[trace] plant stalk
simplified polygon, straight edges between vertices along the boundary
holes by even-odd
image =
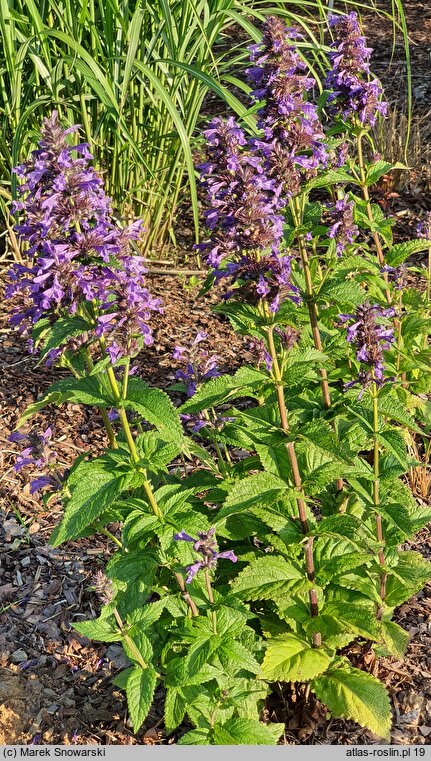
[[[372,388],[373,412],[374,453],[373,460],[374,479],[373,477],[373,503],[375,510],[376,533],[378,542],[382,545],[378,551],[378,558],[380,566],[384,567],[385,562],[383,545],[384,541],[382,527],[382,519],[379,510],[380,499],[379,494],[379,449],[378,432],[379,428],[378,417],[378,396],[376,383],[373,381]],[[385,598],[387,574],[382,571],[380,586],[380,596],[383,602]],[[380,621],[383,611],[383,606],[380,605],[376,616]]]
[[[214,604],[214,600],[208,568],[205,568],[204,574],[206,587],[209,601],[212,607]],[[217,635],[217,622],[216,611],[212,609],[211,612],[212,623],[213,633]]]
[[[318,323],[318,315],[317,308],[314,297],[314,293],[307,250],[302,234],[297,236],[305,280],[307,297],[307,305],[315,349],[322,353],[322,343]],[[325,407],[329,408],[331,405],[331,401],[327,376],[327,372],[325,368],[320,368],[322,391]],[[300,224],[300,211],[298,199],[294,198],[291,203],[292,215],[297,228]]]

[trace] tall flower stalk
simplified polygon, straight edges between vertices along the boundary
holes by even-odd
[[[254,87],[251,98],[262,103],[258,113],[258,126],[263,132],[263,137],[252,141],[257,154],[263,157],[264,165],[269,177],[273,178],[281,187],[282,204],[290,203],[291,211],[297,230],[301,223],[300,193],[303,183],[315,176],[318,170],[327,165],[328,157],[323,129],[318,117],[316,107],[307,100],[307,94],[315,87],[315,80],[304,73],[306,67],[292,41],[302,36],[296,29],[287,27],[280,18],[268,17],[264,23],[262,43],[250,47],[252,66],[246,71]],[[322,344],[318,323],[318,314],[313,288],[306,245],[302,235],[298,235],[298,244],[304,273],[307,306],[315,349],[322,352]],[[330,408],[331,402],[326,369],[320,368],[322,391],[325,406]]]
[[[384,266],[384,254],[379,234],[375,229],[375,223],[367,184],[363,148],[363,139],[375,123],[379,114],[384,116],[387,112],[387,103],[382,99],[383,91],[381,84],[377,79],[370,80],[370,57],[373,49],[367,47],[361,32],[356,12],[352,11],[346,15],[330,17],[330,24],[335,37],[331,45],[332,51],[329,56],[331,67],[325,79],[325,85],[329,92],[327,103],[327,110],[331,118],[349,124],[356,139],[359,173],[359,182],[363,196],[380,267]],[[391,304],[391,294],[388,287],[385,293],[387,301]],[[388,283],[387,273],[383,273],[384,280]]]
[[[372,398],[373,420],[373,492],[372,497],[375,516],[376,537],[379,544],[378,559],[381,567],[380,596],[383,603],[386,592],[386,574],[383,569],[385,564],[384,551],[384,540],[382,528],[382,517],[379,509],[380,501],[379,489],[380,479],[379,454],[379,427],[378,390],[385,382],[385,371],[383,351],[389,349],[395,340],[392,326],[383,324],[382,319],[394,318],[395,310],[391,308],[384,309],[378,305],[367,303],[357,309],[355,313],[340,315],[341,323],[348,323],[352,321],[347,330],[347,341],[355,346],[356,352],[356,358],[360,364],[358,378],[346,384],[346,388],[350,388],[358,384],[362,387],[358,397],[361,398],[365,390],[369,389]],[[382,605],[378,611],[378,618],[382,616]]]

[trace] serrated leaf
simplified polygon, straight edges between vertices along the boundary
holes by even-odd
[[[328,634],[328,637],[333,637],[340,633],[350,633],[352,639],[358,636],[375,641],[379,640],[381,633],[379,622],[376,620],[375,611],[375,607],[372,602],[368,605],[361,603],[356,603],[352,604],[344,601],[336,601],[325,603],[323,607],[320,607],[318,616],[309,620],[308,632],[321,632],[324,644],[327,639],[325,636],[325,630]],[[332,647],[336,646],[331,640],[328,644]]]
[[[422,588],[431,578],[431,563],[424,560],[420,553],[412,551],[404,551],[399,556],[397,564],[392,567],[389,566],[386,587],[385,603],[390,607],[394,607],[406,601]]]
[[[207,637],[198,637],[190,648],[186,661],[186,667],[188,676],[193,676],[200,672],[203,666],[210,660],[212,655],[218,648],[221,642],[220,637],[216,635],[211,635]]]
[[[139,664],[140,660],[138,654],[144,662],[148,662],[152,658],[153,652],[151,643],[146,634],[142,631],[135,628],[133,635],[130,631],[129,635],[134,645],[130,644],[128,640],[124,637],[123,644],[123,648],[126,655],[132,662]]]
[[[251,562],[238,576],[232,584],[232,592],[246,599],[255,600],[271,599],[274,593],[282,591],[286,593],[298,583],[302,584],[304,580],[303,570],[280,556],[268,556],[259,558]]]
[[[381,431],[377,436],[378,439],[389,452],[394,455],[402,467],[407,471],[408,465],[405,441],[400,431],[392,429]]]
[[[216,723],[213,728],[213,739],[212,744],[217,745],[275,745],[281,736],[284,734],[285,728],[284,724],[264,724],[256,720],[245,718],[232,718],[221,724]]]
[[[223,643],[218,651],[218,655],[225,668],[228,669],[230,665],[234,666],[236,670],[245,670],[249,671],[253,674],[261,674],[261,666],[247,648],[238,641],[233,641],[231,642]]]
[[[122,640],[122,634],[116,625],[108,620],[100,618],[86,621],[75,622],[72,624],[73,628],[83,635],[91,639],[104,642],[114,642]]]
[[[368,187],[378,182],[379,179],[390,171],[399,168],[399,169],[406,168],[401,164],[392,164],[380,159],[372,164],[368,166],[366,174],[366,184]]]
[[[243,512],[262,505],[269,506],[275,502],[282,496],[291,491],[283,480],[274,475],[267,473],[258,473],[238,481],[230,490],[222,507],[217,514],[216,525],[229,516],[234,514]]]
[[[71,317],[59,318],[49,329],[45,335],[43,349],[41,353],[41,358],[45,357],[50,350],[61,346],[66,343],[68,338],[79,335],[92,329],[93,325],[79,315]]]
[[[390,526],[393,526],[401,532],[406,537],[410,537],[412,530],[410,519],[407,510],[401,505],[391,503],[379,505],[379,511],[383,518],[387,520]]]
[[[179,739],[177,745],[209,745],[210,743],[209,736],[210,738],[210,728],[198,728],[200,729],[195,729],[188,732]]]
[[[331,304],[335,303],[340,306],[347,305],[355,307],[363,303],[365,294],[364,289],[357,283],[353,280],[341,280],[335,278],[327,281],[318,293],[317,300],[327,302]]]
[[[310,643],[290,633],[269,640],[266,644],[266,651],[262,666],[263,677],[269,681],[309,681],[325,671],[333,661],[333,652],[329,651],[323,646],[318,648],[312,647]]]
[[[409,634],[400,626],[397,623],[383,619],[381,623],[382,633],[382,637],[389,655],[403,660],[409,643]]]
[[[331,169],[310,180],[306,185],[304,189],[306,193],[315,188],[328,187],[340,183],[348,183],[350,184],[354,182],[354,178],[346,172],[339,170],[333,170]]]
[[[128,708],[133,727],[133,731],[137,732],[145,720],[151,707],[157,680],[156,673],[152,665],[145,669],[137,666],[128,675],[126,687],[126,692]]]
[[[165,726],[168,733],[170,733],[181,724],[185,715],[187,705],[185,700],[176,688],[167,688],[164,707],[164,712]]]
[[[127,398],[123,401],[125,409],[132,409],[140,414],[144,420],[155,426],[163,437],[165,441],[174,441],[179,444],[183,441],[184,437],[182,425],[177,411],[167,394],[158,388],[153,388],[149,386],[140,379],[131,377],[128,384]]]
[[[233,375],[224,375],[213,378],[206,383],[195,393],[191,399],[186,402],[179,408],[181,413],[195,413],[240,397],[250,397],[255,398],[260,396],[263,384],[268,382],[268,377],[264,374],[253,368],[247,366],[243,366]]]
[[[71,495],[67,501],[64,516],[60,525],[55,528],[49,540],[51,545],[55,547],[68,540],[73,538],[89,525],[102,513],[127,489],[133,485],[138,485],[140,478],[135,470],[123,470],[119,468],[107,457],[101,457],[89,462],[81,462],[73,473],[73,483],[70,479],[68,485],[71,491]]]
[[[396,268],[410,256],[415,253],[427,250],[429,247],[429,242],[425,239],[414,239],[395,244],[390,250],[385,253],[385,264]]]
[[[320,701],[327,705],[332,714],[336,717],[350,719],[367,728],[379,736],[389,740],[391,725],[391,714],[389,696],[383,684],[370,674],[345,664],[340,667],[332,669],[326,673],[314,679],[311,686]]]
[[[79,379],[71,378],[66,378],[51,385],[40,400],[28,406],[19,420],[16,427],[19,428],[31,416],[51,403],[58,405],[66,401],[81,403],[85,405],[94,406],[98,406],[104,408],[114,406],[114,401],[109,392],[105,389],[97,378],[93,377],[87,377]]]

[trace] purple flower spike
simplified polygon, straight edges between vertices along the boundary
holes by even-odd
[[[332,117],[340,116],[344,119],[357,118],[361,124],[373,126],[379,113],[383,115],[387,114],[387,104],[381,100],[383,93],[381,83],[376,79],[367,82],[367,76],[370,70],[369,60],[372,50],[365,46],[365,39],[361,34],[356,13],[351,11],[348,15],[334,16],[330,19],[330,25],[334,31],[335,38],[331,46],[333,50],[329,57],[332,68],[327,75],[324,86],[330,91],[328,98],[328,111]]]
[[[330,225],[328,231],[328,237],[334,239],[336,243],[336,254],[340,257],[344,252],[347,245],[353,243],[359,232],[358,228],[355,224],[353,215],[354,205],[354,201],[350,201],[345,197],[336,201],[334,205],[328,205],[330,221]]]
[[[258,127],[263,130],[263,138],[254,142],[256,153],[264,158],[264,167],[269,177],[282,186],[284,198],[288,198],[298,193],[301,182],[315,176],[318,167],[326,165],[328,157],[324,141],[324,134],[314,105],[306,100],[307,93],[315,87],[315,80],[307,75],[305,65],[292,41],[302,37],[296,29],[287,27],[281,18],[271,16],[265,19],[261,44],[249,46],[252,66],[246,71],[253,88],[251,95],[254,100],[264,102],[258,113]]]
[[[102,180],[88,163],[92,157],[86,144],[70,145],[68,134],[78,131],[77,125],[64,130],[55,111],[44,120],[38,149],[32,153],[30,159],[15,170],[19,179],[18,190],[19,199],[14,205],[14,213],[22,215],[22,222],[15,227],[20,239],[28,242],[32,266],[14,264],[9,274],[10,282],[6,291],[7,298],[14,297],[14,307],[10,322],[28,337],[34,325],[43,317],[53,323],[59,318],[78,314],[79,307],[91,301],[90,313],[96,311],[94,328],[90,331],[98,338],[104,338],[108,345],[107,352],[114,364],[121,356],[135,356],[143,344],[150,345],[153,340],[149,323],[153,312],[161,312],[161,301],[152,297],[145,285],[145,266],[142,257],[129,254],[130,243],[142,234],[142,222],[138,220],[122,230],[113,221],[110,199],[105,195]],[[76,353],[90,338],[84,330],[82,335],[70,338],[66,346],[49,352],[45,361],[54,365],[65,351]]]
[[[366,303],[357,308],[356,313],[338,315],[342,323],[353,321],[347,330],[346,340],[356,347],[356,357],[361,364],[358,378],[346,384],[345,389],[349,388],[359,383],[363,387],[358,398],[362,396],[364,389],[368,387],[374,382],[380,387],[385,381],[384,377],[383,350],[389,350],[395,339],[393,328],[379,322],[383,318],[393,318],[397,312],[392,308],[383,308],[378,305],[373,305]]]
[[[204,350],[199,344],[207,339],[207,333],[200,331],[196,335],[189,348],[175,346],[172,356],[175,360],[184,362],[184,369],[177,370],[175,375],[176,379],[184,381],[186,385],[186,392],[188,397],[192,396],[196,393],[198,386],[207,380],[220,375],[217,367],[218,357],[215,355],[210,355],[208,351]]]
[[[218,552],[215,537],[215,527],[211,527],[207,532],[198,532],[198,538],[195,539],[182,530],[174,536],[174,540],[193,542],[193,550],[202,556],[202,560],[196,562],[186,567],[187,576],[186,583],[190,583],[196,575],[202,569],[215,569],[218,559],[222,558],[231,560],[231,562],[237,562],[237,558],[232,551],[228,551]]]

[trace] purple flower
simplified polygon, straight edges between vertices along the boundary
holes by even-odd
[[[26,336],[41,318],[48,318],[52,324],[60,317],[84,313],[87,319],[94,322],[97,337],[108,340],[108,353],[116,362],[122,355],[135,355],[143,344],[150,345],[153,339],[149,322],[153,313],[162,311],[160,299],[153,298],[145,286],[145,267],[142,257],[130,255],[130,242],[137,239],[143,230],[140,219],[122,230],[113,220],[110,200],[105,194],[102,180],[88,163],[92,157],[85,143],[70,144],[68,138],[78,127],[63,129],[55,112],[44,120],[38,149],[32,153],[31,158],[15,170],[20,182],[18,188],[19,199],[13,210],[24,218],[15,228],[20,238],[29,244],[28,254],[33,260],[27,265],[16,264],[12,268],[6,296],[15,299],[10,323]],[[63,351],[76,352],[89,340],[89,331],[83,331],[82,337],[76,336],[62,351],[50,352],[47,361],[52,364],[60,357]]]
[[[189,348],[176,346],[172,355],[175,360],[183,362],[184,368],[177,370],[175,376],[177,380],[185,381],[187,396],[193,396],[199,385],[209,379],[221,375],[217,367],[218,357],[210,354],[199,346],[202,341],[206,340],[207,335],[204,331],[198,332]]]
[[[354,201],[349,201],[347,197],[338,200],[332,205],[328,204],[330,224],[328,230],[328,237],[334,239],[336,243],[336,254],[340,257],[345,251],[346,245],[351,244],[359,233],[358,227],[355,225],[353,215],[354,205]]]
[[[9,437],[9,441],[14,443],[25,444],[24,448],[17,457],[14,467],[15,472],[18,472],[24,468],[32,466],[40,471],[46,470],[47,472],[31,480],[30,485],[30,493],[33,494],[43,488],[48,486],[53,490],[57,490],[61,488],[63,478],[59,473],[52,470],[56,459],[56,454],[50,450],[50,443],[52,436],[52,430],[49,426],[41,435],[35,428],[25,435],[15,431]]]
[[[362,387],[359,398],[363,395],[363,390],[375,382],[378,387],[384,383],[384,374],[383,351],[389,349],[394,341],[394,332],[392,327],[381,323],[382,319],[392,318],[396,314],[393,308],[383,308],[378,305],[372,305],[367,302],[357,308],[356,312],[352,314],[342,314],[338,317],[343,324],[353,321],[347,328],[347,341],[356,347],[356,357],[361,365],[358,378],[346,384],[344,388],[349,388],[359,383]]]
[[[283,233],[283,219],[281,215],[280,187],[264,173],[263,158],[248,148],[244,135],[233,119],[225,121],[217,117],[205,133],[208,140],[206,162],[200,166],[202,183],[207,192],[209,208],[205,214],[207,225],[210,231],[210,240],[198,246],[204,252],[207,262],[214,270],[217,281],[224,277],[234,277],[239,263],[246,259],[255,262],[271,254],[274,259],[278,256]],[[249,292],[253,291],[253,299],[266,298],[266,286],[261,276],[262,272],[257,272],[254,285],[249,284]],[[235,162],[231,161],[234,154]]]
[[[218,552],[217,545],[214,535],[216,529],[213,527],[206,532],[198,532],[198,538],[194,538],[182,530],[173,536],[175,541],[184,541],[193,543],[193,550],[202,556],[202,560],[196,562],[186,567],[187,574],[186,583],[190,583],[196,574],[202,569],[212,569],[216,567],[217,561],[221,558],[230,559],[233,563],[237,562],[237,558],[232,551],[228,551]]]
[[[252,98],[263,103],[258,112],[258,127],[263,130],[263,138],[254,141],[255,152],[264,158],[264,167],[269,177],[282,186],[284,199],[299,193],[301,181],[314,177],[319,166],[326,165],[328,156],[324,141],[323,129],[319,121],[316,107],[306,100],[307,93],[315,87],[315,80],[306,74],[306,66],[292,41],[303,36],[295,29],[287,27],[281,18],[271,16],[265,19],[261,44],[249,46],[252,65],[246,72],[253,87]]]
[[[369,82],[366,78],[370,71],[369,61],[372,50],[365,46],[365,39],[361,34],[356,13],[352,11],[346,15],[330,17],[330,25],[334,31],[335,37],[334,41],[331,45],[332,51],[329,56],[331,68],[326,77],[325,86],[330,92],[328,99],[328,111],[332,117],[340,116],[344,119],[358,119],[361,124],[374,126],[378,113],[383,115],[387,114],[387,104],[381,100],[383,92],[380,82],[376,79]]]
[[[12,433],[9,437],[9,441],[16,443],[25,443],[27,445],[17,457],[14,467],[15,473],[28,465],[34,465],[40,469],[49,464],[52,460],[53,454],[49,451],[48,444],[52,436],[52,430],[49,426],[41,435],[34,429],[25,435],[18,432]]]
[[[426,239],[431,241],[431,212],[428,212],[424,220],[420,221],[417,225],[416,232],[418,237]]]

